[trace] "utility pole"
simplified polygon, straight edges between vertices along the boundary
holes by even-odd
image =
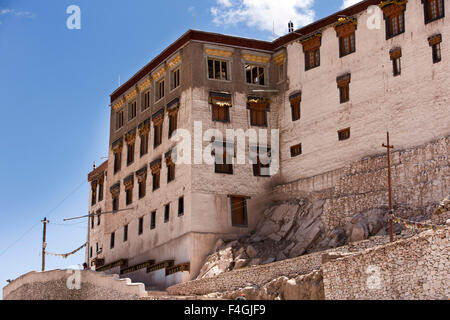
[[[394,147],[390,145],[390,139],[389,132],[387,132],[387,144],[382,143],[382,147],[387,148],[388,173],[388,187],[389,207],[389,224],[390,242],[394,242],[393,235],[393,217],[392,198],[392,190],[391,175],[391,171],[390,150],[395,148]]]
[[[50,221],[46,219],[46,216],[43,221],[42,219],[41,221],[43,224],[43,235],[42,252],[42,272],[45,271],[45,258],[46,240],[46,226]]]

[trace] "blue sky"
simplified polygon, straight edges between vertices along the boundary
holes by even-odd
[[[108,151],[109,117],[109,96],[117,87],[119,74],[123,83],[171,43],[195,25],[196,29],[267,40],[273,39],[273,25],[276,34],[281,35],[286,31],[288,21],[293,19],[296,27],[324,17],[337,11],[344,5],[344,0],[213,0],[206,1],[92,0],[42,0],[38,1],[0,0],[0,107],[3,120],[0,127],[0,134],[3,139],[2,154],[0,158],[0,216],[0,287],[6,286],[6,279],[13,279],[31,270],[40,270],[41,258],[42,225],[39,221],[46,215],[50,221],[47,233],[48,251],[66,254],[86,241],[86,219],[63,224],[63,218],[86,214],[88,209],[88,192],[87,173],[91,170],[93,161],[100,165]],[[47,256],[47,269],[63,268],[84,262],[84,251],[66,260],[56,257]],[[73,3],[81,8],[81,30],[68,30],[66,8]],[[345,5],[359,2],[345,0]]]

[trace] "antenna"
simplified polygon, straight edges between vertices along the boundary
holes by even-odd
[[[273,19],[273,36],[275,39],[275,23]]]
[[[119,88],[120,86],[120,73],[119,75]]]

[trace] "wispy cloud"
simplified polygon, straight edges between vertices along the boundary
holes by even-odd
[[[273,29],[277,37],[287,33],[288,23],[290,20],[294,22],[295,28],[298,28],[314,21],[315,13],[313,9],[314,0],[216,0],[216,4],[210,8],[214,23],[219,26],[223,25],[225,26],[230,25],[234,26],[243,23],[252,28],[272,33]]]
[[[344,9],[353,5],[357,3],[363,1],[361,0],[343,0],[343,5],[342,3],[341,9]]]
[[[21,17],[32,18],[35,16],[34,13],[27,11],[23,11],[12,9],[0,9],[0,16],[13,15],[11,16]]]

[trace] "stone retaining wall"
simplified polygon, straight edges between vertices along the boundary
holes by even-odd
[[[72,288],[74,288],[73,284],[74,274],[72,270],[51,270],[53,271],[41,272],[33,271],[22,276],[15,280],[7,286],[3,288],[3,299],[6,300],[129,300],[141,298],[147,296],[144,284],[140,283],[131,283],[130,278],[118,279],[118,275],[108,275],[90,270],[80,271],[80,285],[79,289],[69,290],[67,283],[72,284]]]
[[[327,300],[359,299],[368,300],[392,300],[429,299],[448,300],[450,296],[450,228],[441,230],[424,232],[410,239],[402,240],[383,246],[372,248],[356,254],[326,263],[322,266],[325,296]]]

